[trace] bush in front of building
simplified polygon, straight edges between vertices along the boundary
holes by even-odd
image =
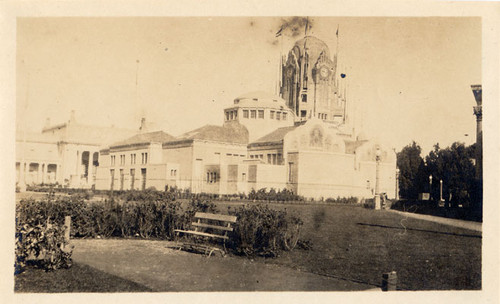
[[[29,263],[39,267],[45,269],[46,271],[70,267],[72,263],[71,257],[72,251],[68,250],[67,243],[64,237],[65,228],[64,221],[51,214],[59,212],[49,200],[46,204],[32,200],[16,205],[16,220],[15,235],[16,239],[15,256],[15,273],[19,273],[23,271]]]
[[[45,243],[51,251],[61,247],[61,235],[65,216],[72,216],[71,234],[72,238],[108,238],[112,237],[129,238],[134,237],[172,240],[176,237],[173,229],[188,229],[196,212],[218,213],[217,207],[211,200],[199,199],[192,199],[188,202],[176,200],[170,196],[162,196],[156,192],[146,193],[140,195],[136,193],[128,195],[128,200],[114,196],[102,201],[87,201],[81,196],[56,196],[52,193],[42,200],[21,200],[16,207],[16,216],[17,226],[16,235],[20,243],[16,263],[21,269],[28,253],[40,251],[37,246]],[[263,256],[274,257],[284,250],[292,250],[298,245],[302,221],[298,216],[288,214],[286,210],[276,210],[261,204],[252,204],[234,209],[228,208],[228,213],[236,215],[238,219],[228,246],[235,253],[250,256]],[[58,267],[62,267],[69,260],[60,252],[51,255],[59,257]],[[36,246],[25,242],[35,238]],[[43,234],[50,239],[42,239]],[[49,268],[56,264],[47,264]],[[45,227],[53,227],[49,231]]]
[[[249,192],[248,197],[249,200],[264,201],[274,201],[278,202],[297,201],[303,201],[304,199],[303,197],[295,194],[292,191],[285,188],[277,191],[272,187],[268,192],[266,188],[262,188],[257,191],[253,189]]]
[[[359,201],[357,197],[356,197],[350,196],[352,197],[346,197],[328,198],[324,201],[328,203],[338,204],[355,205],[359,203]]]

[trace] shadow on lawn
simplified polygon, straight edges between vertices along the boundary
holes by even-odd
[[[413,228],[403,227],[398,227],[382,225],[378,224],[358,223],[357,224],[357,225],[366,226],[378,227],[382,228],[395,229],[402,230],[415,231],[431,233],[437,234],[450,235],[462,237],[480,238],[481,240],[482,236],[481,235],[463,234],[454,233],[448,232],[444,232],[429,230]]]
[[[152,290],[145,286],[99,270],[87,265],[78,263],[74,263],[69,269],[59,269],[55,271],[47,272],[42,269],[30,268],[19,274],[15,275],[15,281],[14,291],[20,293],[52,293],[75,292],[151,292]]]

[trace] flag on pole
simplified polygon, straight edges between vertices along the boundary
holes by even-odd
[[[283,27],[283,25],[276,34],[275,37],[280,37],[282,35]]]

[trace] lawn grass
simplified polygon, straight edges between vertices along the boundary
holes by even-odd
[[[296,250],[284,253],[282,257],[272,260],[275,263],[311,272],[380,286],[383,272],[397,271],[399,290],[458,290],[467,289],[474,290],[481,289],[481,233],[421,220],[409,218],[387,211],[377,211],[354,206],[330,205],[287,205],[289,206],[275,206],[299,214],[304,222],[302,238],[313,242],[313,250]]]
[[[396,271],[398,278],[398,290],[474,290],[481,289],[481,251],[482,233],[412,218],[406,218],[402,215],[382,210],[377,211],[350,205],[298,205],[270,204],[272,208],[286,208],[289,212],[298,214],[304,222],[301,239],[310,240],[313,245],[311,250],[296,249],[290,252],[284,252],[280,257],[272,259],[256,258],[257,263],[272,263],[303,271],[355,282],[363,282],[374,286],[380,286],[383,272]],[[20,292],[105,292],[150,291],[147,287],[100,271],[85,265],[75,263],[72,268],[46,273],[42,270],[30,269],[15,277],[15,291]],[[227,207],[238,208],[239,203],[215,202],[222,212],[227,212]]]
[[[24,293],[50,293],[73,292],[149,292],[151,289],[136,283],[98,270],[86,265],[75,263],[68,269],[61,269],[50,272],[46,272],[41,269],[29,268],[25,271],[15,276],[15,280],[14,291]]]

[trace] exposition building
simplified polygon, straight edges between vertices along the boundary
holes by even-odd
[[[374,193],[385,193],[390,197],[395,197],[396,179],[396,152],[356,132],[349,118],[348,102],[339,87],[336,54],[332,59],[328,46],[322,41],[312,36],[308,36],[298,41],[282,61],[280,77],[280,96],[262,92],[248,93],[234,99],[234,104],[224,110],[224,121],[221,126],[207,125],[176,137],[162,131],[148,132],[143,131],[124,140],[119,140],[99,151],[99,165],[96,169],[95,188],[118,190],[175,187],[189,190],[195,193],[231,194],[245,193],[263,188],[288,189],[307,198],[348,197],[373,197]]]
[[[133,130],[88,126],[77,123],[73,115],[67,123],[53,126],[48,121],[41,133],[18,133],[16,141],[16,165],[18,185],[29,184],[57,184],[69,187],[119,190],[175,187],[189,190],[194,193],[239,194],[264,188],[287,189],[308,198],[349,197],[372,197],[376,193],[386,193],[388,197],[395,197],[396,179],[396,156],[394,151],[356,132],[350,117],[354,115],[348,105],[345,89],[340,89],[336,54],[332,58],[328,47],[324,42],[312,36],[307,36],[297,42],[281,62],[279,96],[264,92],[251,92],[235,98],[233,104],[224,110],[224,121],[221,126],[207,125],[178,136],[173,136],[161,130],[151,130],[143,118],[139,130]]]
[[[99,152],[102,146],[121,138],[131,137],[137,131],[112,127],[101,127],[82,124],[76,121],[73,110],[69,120],[65,123],[54,125],[47,119],[41,133],[18,131],[16,135],[16,182],[18,186],[42,184],[57,184],[75,188],[90,188],[95,182],[96,169],[99,165]]]

